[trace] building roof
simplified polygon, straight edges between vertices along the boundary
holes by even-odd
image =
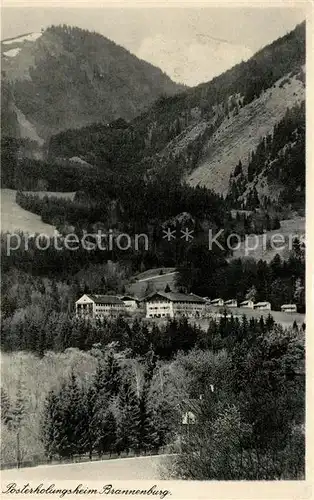
[[[293,307],[295,308],[297,307],[296,304],[285,304],[281,305],[281,308],[289,308]]]
[[[100,295],[96,294],[90,295],[92,294],[87,294],[87,296],[97,304],[109,304],[124,305],[124,302],[116,296],[110,295]]]
[[[266,302],[259,302],[255,304],[255,306],[259,306],[270,305],[270,302],[264,301]]]
[[[220,298],[216,298],[216,299],[211,300],[211,303],[222,301],[224,300]]]
[[[200,303],[204,303],[206,302],[203,298],[198,296],[194,294],[187,294],[172,292],[166,293],[168,292],[153,292],[144,299],[145,301],[149,300],[155,296],[159,296],[172,302],[189,302]]]
[[[251,302],[253,302],[253,300],[251,299],[243,301],[239,304],[242,305],[247,304]]]
[[[130,296],[125,295],[123,296],[119,296],[118,298],[123,301],[126,300],[133,300],[138,302],[140,300],[136,297]]]
[[[227,299],[229,300],[225,301],[225,305],[226,304],[233,302],[237,302],[237,300],[235,299]]]

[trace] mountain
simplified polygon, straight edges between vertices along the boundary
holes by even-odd
[[[262,195],[277,198],[280,192],[279,184],[287,181],[287,175],[270,175],[271,168],[276,164],[274,156],[267,159],[267,191],[262,188],[265,169],[260,166],[248,180],[247,172],[252,156],[264,138],[273,134],[278,124],[285,121],[287,109],[302,109],[296,113],[296,127],[305,128],[305,23],[301,23],[291,32],[262,49],[246,62],[239,64],[207,83],[202,84],[170,97],[162,97],[147,110],[124,127],[93,125],[80,131],[68,131],[51,138],[48,149],[50,158],[79,156],[102,169],[127,174],[131,171],[152,178],[183,180],[194,186],[205,186],[226,197],[232,190],[231,178],[239,162],[245,175],[244,184],[239,191],[243,205],[255,185]],[[291,128],[285,140],[294,148]],[[299,134],[301,152],[296,153],[299,159],[302,152],[302,135]],[[292,168],[292,183],[297,170]],[[299,189],[304,189],[302,178]],[[283,161],[281,170],[286,167]],[[303,141],[303,159],[305,153]]]
[[[13,113],[21,135],[32,140],[45,139],[52,134],[68,128],[79,128],[94,122],[108,122],[120,117],[130,120],[148,107],[161,95],[171,95],[183,89],[182,85],[175,84],[170,78],[159,69],[133,55],[123,48],[101,35],[77,28],[66,26],[52,26],[39,33],[30,33],[13,39],[1,41],[2,78],[11,96],[9,113]]]

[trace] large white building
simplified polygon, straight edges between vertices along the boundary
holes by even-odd
[[[204,315],[206,302],[204,299],[193,294],[187,294],[171,292],[154,292],[145,298],[146,310],[146,318],[159,318],[168,317],[172,318],[177,317],[198,318]]]
[[[126,311],[126,307],[124,301],[115,296],[109,295],[88,294],[84,294],[81,298],[77,300],[75,304],[76,314],[79,317],[89,317],[93,318],[110,317],[116,317]]]

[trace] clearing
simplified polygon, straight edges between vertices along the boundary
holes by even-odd
[[[168,283],[171,290],[176,291],[175,280],[177,273],[174,268],[157,268],[148,270],[133,277],[130,282],[126,287],[128,293],[131,293],[138,297],[142,297],[149,293],[153,291],[164,291]],[[160,274],[162,269],[163,274]]]
[[[12,232],[22,231],[29,234],[42,233],[48,236],[53,236],[56,229],[55,227],[42,221],[40,216],[21,208],[16,202],[16,190],[8,189],[1,189],[1,231],[14,233]],[[48,196],[54,196],[73,199],[74,193],[42,192],[28,192],[31,194],[35,194],[41,197]]]
[[[240,249],[234,251],[232,259],[247,257],[259,260],[261,259],[270,262],[277,253],[284,261],[288,258],[292,249],[291,245],[294,238],[302,239],[305,234],[305,217],[295,217],[294,219],[284,220],[280,221],[281,228],[275,230],[269,231],[264,234],[254,236],[251,238],[248,237],[248,243],[247,248],[255,246],[257,247],[253,250],[245,253],[245,241],[241,243]],[[281,235],[285,240],[285,244],[281,243],[278,238],[278,249],[274,243],[272,249],[267,243],[272,236],[275,243],[274,235]]]

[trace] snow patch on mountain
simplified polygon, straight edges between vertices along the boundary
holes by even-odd
[[[2,54],[7,57],[15,57],[21,50],[21,48],[14,48],[7,51]]]

